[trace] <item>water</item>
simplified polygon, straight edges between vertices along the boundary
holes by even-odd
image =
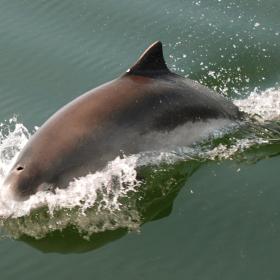
[[[20,150],[38,126],[60,107],[87,90],[118,76],[131,66],[142,51],[151,43],[159,39],[163,41],[167,64],[176,72],[197,80],[232,99],[242,109],[255,118],[253,122],[224,131],[214,131],[212,137],[201,144],[163,154],[149,153],[116,159],[104,170],[73,182],[68,190],[61,190],[54,194],[39,194],[24,203],[15,203],[5,198],[5,191],[1,189],[0,209],[1,223],[1,279],[77,279],[185,279],[278,279],[280,272],[278,263],[280,222],[278,197],[279,133],[280,100],[279,77],[280,2],[276,0],[242,1],[230,0],[200,1],[34,1],[1,1],[0,20],[0,93],[1,97],[0,112],[0,174],[1,180]]]

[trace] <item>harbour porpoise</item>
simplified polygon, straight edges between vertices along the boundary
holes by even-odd
[[[4,182],[15,200],[25,200],[38,191],[59,187],[66,187],[71,180],[99,170],[121,153],[130,154],[135,154],[143,151],[170,148],[180,145],[188,145],[214,130],[212,127],[221,127],[241,119],[242,115],[238,108],[229,100],[195,81],[185,78],[174,73],[169,70],[164,60],[161,41],[157,41],[149,47],[126,73],[116,79],[91,90],[78,97],[60,109],[43,124],[30,139],[21,152],[6,178]]]

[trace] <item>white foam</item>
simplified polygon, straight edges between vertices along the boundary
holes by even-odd
[[[234,103],[242,110],[251,115],[259,116],[259,120],[264,121],[279,120],[280,116],[280,90],[276,88],[270,88],[262,92],[256,90],[250,94],[247,98],[239,100],[235,100]]]

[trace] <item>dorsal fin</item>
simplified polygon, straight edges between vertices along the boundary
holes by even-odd
[[[149,76],[153,77],[154,76],[162,75],[170,73],[170,71],[167,67],[163,56],[162,44],[159,40],[148,47],[145,51],[131,68],[127,70],[126,75],[132,75]]]

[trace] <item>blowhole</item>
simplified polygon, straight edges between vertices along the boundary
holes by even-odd
[[[22,171],[24,168],[25,167],[19,166],[18,166],[16,170],[18,171]]]

